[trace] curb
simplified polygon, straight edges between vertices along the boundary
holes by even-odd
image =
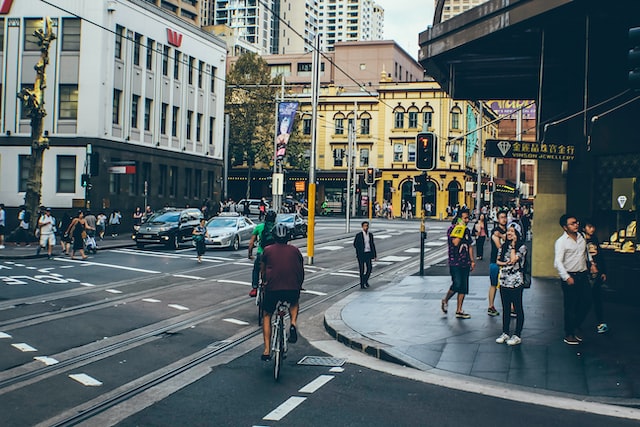
[[[0,253],[0,260],[10,260],[33,259],[47,258],[46,250],[44,254],[37,255],[33,253],[22,255],[16,255],[4,254]],[[114,244],[97,248],[99,253],[102,250],[121,248],[135,246],[135,243],[125,242],[119,244]],[[60,256],[63,254],[54,252],[51,256]],[[32,248],[37,248],[37,245]]]

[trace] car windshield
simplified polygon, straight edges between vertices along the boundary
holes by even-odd
[[[219,227],[223,228],[230,227],[235,227],[237,219],[233,218],[212,218],[207,225],[207,227]]]
[[[294,222],[294,217],[293,215],[279,214],[278,213],[276,221],[278,222],[285,223],[289,223]]]
[[[180,212],[165,212],[153,217],[148,220],[151,222],[178,222],[180,216]]]

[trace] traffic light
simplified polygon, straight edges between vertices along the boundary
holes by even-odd
[[[628,77],[629,87],[637,91],[640,91],[640,27],[636,27],[634,28],[630,28],[628,32],[628,37],[631,48],[628,53],[628,66],[629,70]]]
[[[375,168],[370,167],[368,168],[367,169],[365,175],[365,183],[368,185],[373,185],[375,182]]]
[[[436,160],[435,156],[436,152],[436,135],[430,132],[423,132],[416,135],[416,168],[422,170],[433,170],[436,164]]]
[[[90,176],[87,174],[82,174],[81,177],[81,186],[84,187],[88,187],[90,184]]]
[[[426,174],[422,174],[414,177],[415,186],[415,190],[424,194],[427,190],[427,186],[428,178]]]
[[[495,190],[495,186],[494,181],[488,181],[487,184],[487,188],[490,193],[494,192]]]

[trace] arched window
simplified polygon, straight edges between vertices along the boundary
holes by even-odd
[[[404,118],[405,112],[404,108],[400,107],[397,107],[394,111],[394,128],[397,129],[403,129],[404,127]]]
[[[360,116],[360,134],[363,135],[370,135],[371,117],[369,113],[362,113]]]
[[[449,203],[447,204],[451,207],[459,206],[459,194],[461,191],[461,184],[455,179],[449,183],[447,187]]]
[[[434,109],[429,106],[427,106],[422,109],[422,115],[423,125],[426,125],[426,128],[433,128],[433,110]]]
[[[345,128],[344,115],[341,113],[339,113],[334,116],[334,133],[337,135],[343,135],[345,132]]]
[[[457,105],[452,108],[450,112],[451,120],[451,129],[456,130],[462,129],[461,128],[461,119],[462,111]]]
[[[418,120],[419,112],[417,108],[418,107],[410,107],[408,113],[408,126],[411,130],[412,129],[418,128]]]

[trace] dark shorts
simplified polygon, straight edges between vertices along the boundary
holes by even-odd
[[[499,267],[496,263],[491,263],[489,267],[490,286],[494,286],[494,287],[498,285]]]
[[[300,294],[299,290],[292,291],[288,290],[283,290],[281,291],[270,291],[265,292],[264,300],[263,305],[265,312],[271,315],[274,311],[279,301],[287,302],[291,305],[295,305],[298,304]]]
[[[5,225],[0,225],[0,235],[4,235],[5,233]]]
[[[452,279],[452,284],[450,289],[456,293],[465,295],[469,293],[469,279],[470,267],[460,267],[450,266],[450,272]]]

